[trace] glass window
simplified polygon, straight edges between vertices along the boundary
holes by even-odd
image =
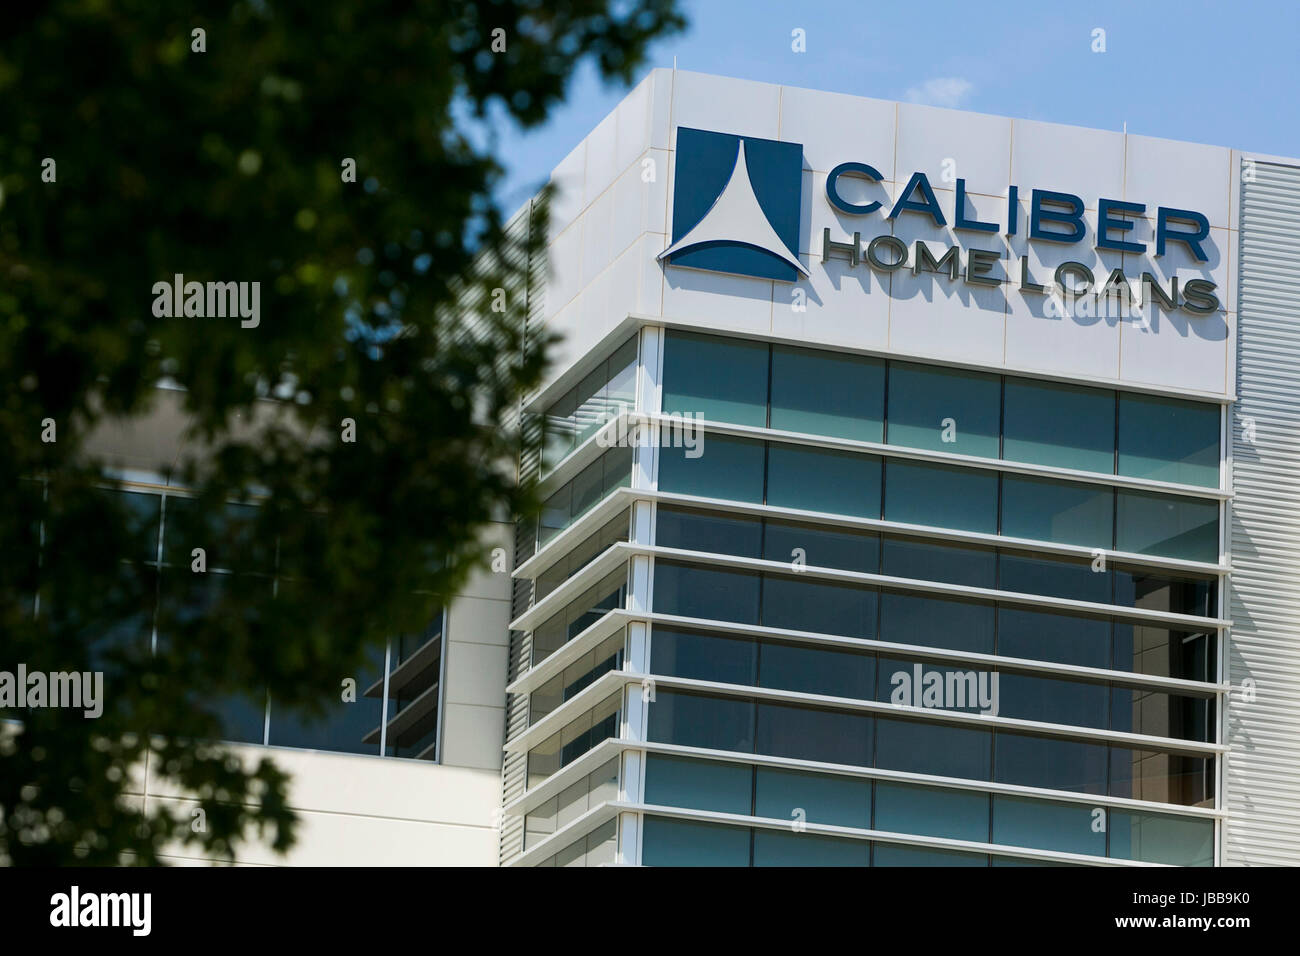
[[[720,866],[748,867],[750,860],[750,832],[748,828],[647,816],[644,823],[643,865],[680,867],[689,866],[715,867]]]
[[[1071,616],[1012,607],[1000,607],[998,611],[998,655],[1100,668],[1106,668],[1110,657],[1110,623],[1107,619]]]
[[[629,540],[629,512],[625,510],[577,545],[566,555],[558,559],[536,578],[535,601],[540,601],[616,543]]]
[[[869,865],[871,848],[869,841],[800,832],[755,828],[753,866],[812,867],[865,867]]]
[[[916,706],[973,713],[988,713],[996,715],[1000,704],[995,673],[962,666],[925,663],[881,656],[878,662],[879,679],[876,700],[902,706]]]
[[[1087,558],[1050,557],[1005,551],[999,554],[999,588],[1003,590],[1102,603],[1111,603],[1111,576],[1109,571],[1094,571],[1092,561]]]
[[[939,867],[972,866],[983,867],[988,865],[988,857],[984,855],[955,851],[943,850],[875,842],[873,854],[873,867]]]
[[[1168,557],[1215,563],[1219,555],[1218,502],[1122,489],[1118,493],[1117,550],[1130,552],[1156,554]]]
[[[561,460],[598,430],[600,426],[624,411],[635,408],[635,387],[637,363],[637,338],[634,334],[608,358],[595,367],[583,380],[545,410],[542,416],[544,435],[542,458],[543,475],[553,469]]]
[[[560,769],[562,738],[561,732],[557,732],[529,751],[527,757],[527,788],[531,789],[539,785]]]
[[[754,726],[754,702],[743,698],[715,697],[660,689],[649,703],[649,740],[658,742],[745,753],[753,752]]]
[[[229,641],[241,634],[248,639],[243,629],[225,627],[214,613],[227,593],[237,602],[257,601],[271,590],[271,580],[259,576],[210,572],[202,574],[191,573],[188,558],[184,567],[162,572],[160,580],[157,637],[160,647],[190,641],[210,649],[216,641],[235,650]],[[239,692],[216,688],[230,686],[230,676],[214,678],[213,685],[190,688],[190,697],[196,708],[215,715],[221,725],[219,739],[233,742],[263,744],[265,737],[266,685],[248,686]],[[248,658],[246,645],[235,658],[246,667]],[[177,736],[187,736],[183,731],[172,730]]]
[[[931,788],[877,781],[875,801],[876,811],[874,829],[885,831],[982,842],[988,842],[989,824],[989,794],[980,792]]]
[[[1025,786],[1105,795],[1107,788],[1107,749],[1105,745],[1073,740],[1016,734],[998,731],[995,745],[995,781]]]
[[[1205,697],[1165,693],[1144,688],[1114,686],[1111,690],[1112,709],[1111,726],[1112,730],[1162,737],[1210,742],[1214,737],[1216,711],[1213,700]]]
[[[275,568],[275,543],[273,537],[259,536],[256,527],[258,508],[250,504],[228,503],[219,510],[205,510],[195,500],[168,494],[165,508],[164,561],[179,567],[191,567],[193,548],[204,548],[207,570],[233,570],[271,574]],[[152,521],[146,508],[139,516],[143,519]],[[146,560],[154,560],[151,552]]]
[[[653,610],[657,612],[696,618],[758,624],[760,576],[750,572],[681,564],[676,562],[660,560],[654,564]]]
[[[1061,803],[1018,797],[995,795],[993,799],[993,843],[1102,857],[1106,855],[1106,834],[1104,826],[1099,831],[1093,806],[1081,803]]]
[[[542,472],[549,472],[575,448],[576,424],[577,388],[570,390],[545,410],[542,417],[543,432],[542,463]]]
[[[352,753],[380,754],[380,728],[383,717],[383,681],[385,647],[368,648],[365,661],[354,673],[323,681],[319,697],[323,712],[318,716],[294,712],[272,700],[268,742],[273,745]],[[348,678],[353,682],[350,689],[341,683]]]
[[[856,766],[870,766],[872,745],[872,718],[868,714],[835,711],[787,704],[759,703],[758,712],[756,752],[765,755]]]
[[[1118,474],[1127,476],[1209,487],[1220,487],[1220,406],[1149,395],[1121,394],[1119,403],[1118,450]]]
[[[750,342],[743,339],[669,332],[666,338],[664,361],[662,407],[665,413],[700,415],[706,420],[763,427],[767,426],[767,411],[769,348],[766,343]]]
[[[603,496],[605,475],[603,457],[593,462],[581,471],[571,482],[573,492],[570,521],[575,520],[592,508]]]
[[[1110,756],[1110,795],[1159,802],[1183,805],[1211,806],[1213,802],[1214,768],[1211,758],[1151,751],[1135,750],[1112,745]]]
[[[886,575],[987,588],[996,588],[996,553],[990,549],[917,539],[886,536],[882,543],[882,571]]]
[[[885,474],[884,517],[889,521],[993,534],[997,532],[998,496],[998,474],[991,472],[970,470],[894,459],[886,463]]]
[[[990,771],[991,734],[987,731],[956,727],[930,721],[877,718],[877,768],[949,777],[988,780]]]
[[[636,398],[636,382],[638,351],[637,335],[635,334],[613,353],[608,362],[608,385],[606,391],[607,417],[613,417],[622,411],[629,411],[635,408]]]
[[[762,767],[756,770],[755,793],[755,816],[794,821],[801,810],[806,822],[869,829],[871,824],[871,781],[867,779],[791,771]]]
[[[630,486],[631,448],[616,448],[608,451],[585,468],[569,482],[555,491],[543,504],[539,525],[539,544],[544,544],[583,515],[616,488]]]
[[[887,642],[983,653],[994,653],[994,605],[974,602],[927,597],[921,594],[885,591],[881,594],[880,639]]]
[[[876,518],[880,516],[880,490],[881,462],[877,456],[818,449],[806,446],[771,443],[768,454],[767,505],[834,514]]]
[[[1115,395],[1113,391],[1009,377],[1005,381],[1003,457],[1007,460],[1111,474],[1115,466]]]
[[[108,491],[103,493],[122,508],[125,528],[131,545],[130,550],[123,556],[135,561],[157,562],[158,556],[158,535],[162,495],[122,491]],[[183,553],[184,563],[189,564],[189,551]],[[173,497],[168,502],[183,500]],[[172,560],[170,553],[166,559]]]
[[[548,861],[538,866],[574,867],[595,867],[615,863],[617,844],[617,821],[610,820],[587,835],[560,851]]]
[[[761,647],[759,684],[764,687],[862,700],[871,700],[875,679],[875,656],[869,652],[773,641],[763,643]]]
[[[763,500],[764,474],[764,444],[759,441],[709,434],[701,445],[702,451],[696,458],[687,457],[687,448],[662,446],[659,455],[658,489],[665,491],[707,498],[757,503]]]
[[[992,458],[998,458],[1001,384],[997,375],[891,361],[888,374],[887,441],[891,444]]]
[[[769,560],[788,562],[799,560],[807,567],[822,567],[869,573],[879,571],[879,538],[875,533],[835,529],[806,524],[769,520],[764,526],[763,557]]]
[[[570,519],[572,499],[572,483],[566,483],[543,502],[539,523],[539,543],[543,544],[567,527]]]
[[[752,767],[745,764],[718,762],[651,754],[647,756],[645,786],[645,802],[649,804],[747,815],[751,813],[752,793]]]
[[[999,714],[1005,717],[1101,729],[1106,729],[1109,690],[1106,684],[1082,682],[1004,672],[999,675]]]
[[[1124,606],[1160,611],[1201,616],[1214,616],[1217,610],[1217,581],[1213,578],[1179,574],[1160,570],[1119,566],[1114,567],[1115,584],[1114,603]]]
[[[772,357],[772,394],[771,427],[776,429],[880,443],[883,439],[884,365],[881,360],[785,346],[774,346]]]
[[[1214,857],[1214,825],[1212,820],[1153,813],[1113,810],[1110,813],[1110,853],[1112,857],[1181,866],[1212,866]]]
[[[657,510],[656,544],[663,547],[757,558],[761,554],[762,522],[756,518],[719,512],[682,510],[661,505]]]
[[[631,471],[633,460],[633,450],[630,446],[611,449],[603,454],[602,459],[604,469],[603,498],[619,487],[631,487]]]
[[[770,627],[854,637],[869,637],[874,631],[877,595],[871,588],[771,574],[763,574],[762,624]]]
[[[1215,681],[1217,673],[1217,635],[1212,632],[1195,633],[1117,620],[1114,625],[1114,669],[1155,676],[1174,677],[1192,680]]]
[[[1002,534],[1006,536],[1109,549],[1113,539],[1113,490],[1105,486],[1030,478],[1007,474],[1003,476],[1002,493]]]
[[[651,650],[652,671],[657,674],[743,685],[754,685],[757,677],[757,651],[754,641],[720,634],[707,634],[680,630],[657,625],[652,629]]]

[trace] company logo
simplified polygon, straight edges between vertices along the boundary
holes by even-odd
[[[791,282],[809,273],[797,257],[801,203],[803,145],[679,127],[677,136],[672,243],[659,257],[672,265]]]

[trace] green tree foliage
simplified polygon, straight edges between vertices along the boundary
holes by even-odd
[[[673,0],[544,0],[487,2],[294,0],[161,4],[140,0],[72,0],[7,9],[0,59],[0,671],[104,670],[105,710],[97,720],[66,709],[9,710],[0,738],[0,859],[19,864],[157,862],[160,848],[175,839],[206,855],[233,855],[240,841],[258,838],[283,851],[293,844],[296,822],[285,801],[287,779],[270,756],[240,763],[223,745],[216,700],[235,694],[313,713],[390,633],[418,630],[482,556],[474,539],[486,520],[537,507],[510,471],[522,440],[510,414],[544,371],[547,342],[523,342],[520,264],[538,251],[539,220],[528,239],[508,236],[490,198],[502,169],[463,127],[483,116],[536,125],[561,98],[577,64],[594,59],[605,78],[628,81],[653,39],[682,26]],[[168,531],[242,571],[221,581],[180,567],[151,569],[158,516],[124,506],[90,440],[107,427],[154,422],[169,399],[185,417],[184,453],[153,466],[195,495],[192,507],[168,518]],[[178,274],[188,281],[260,281],[260,324],[245,329],[238,318],[156,317],[153,286]],[[129,800],[146,769],[202,801],[207,825],[194,828],[188,806]],[[507,289],[505,312],[491,311],[491,289]],[[341,441],[344,419],[355,421],[355,442]],[[480,334],[467,336],[468,300]],[[157,593],[181,595],[156,612]],[[228,502],[257,502],[232,516]]]

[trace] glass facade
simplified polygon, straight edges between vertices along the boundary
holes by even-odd
[[[634,862],[650,865],[979,866],[1118,861],[1211,866],[1215,859],[1220,693],[1221,409],[1215,405],[1011,375],[859,356],[723,336],[648,330],[663,337],[662,411],[699,415],[712,424],[696,457],[669,442],[633,452],[653,458],[631,507],[538,575],[538,593],[550,593],[616,540],[651,548],[532,630],[532,662],[536,667],[614,607],[645,608],[646,622],[584,639],[530,691],[530,723],[549,717],[547,738],[529,740],[528,790],[544,786],[526,814],[529,845],[566,843],[529,858],[542,866],[589,859],[588,837],[545,839],[617,786],[618,763],[563,769],[610,736],[644,755],[641,776],[622,783],[643,824]],[[566,701],[611,673],[624,687],[581,713]],[[543,529],[567,527],[595,498],[562,495]],[[590,487],[612,488],[607,472],[630,476],[632,460],[608,453]],[[635,516],[653,503],[650,538]]]
[[[369,648],[356,672],[323,679],[319,706],[310,714],[282,705],[270,697],[265,686],[250,686],[243,693],[215,696],[198,686],[188,694],[195,707],[214,713],[222,723],[222,739],[230,742],[436,761],[439,757],[445,613],[437,608],[426,627],[417,633],[395,633],[379,646]],[[103,491],[118,499],[132,517],[134,553],[123,559],[137,566],[153,585],[145,589],[150,597],[120,633],[103,636],[97,643],[130,642],[145,654],[180,639],[187,626],[202,618],[224,593],[255,592],[282,595],[310,586],[287,571],[291,561],[276,538],[254,535],[257,505],[232,502],[206,520],[183,491],[136,488]],[[194,569],[196,542],[202,542],[206,570]],[[47,601],[41,613],[58,613]]]

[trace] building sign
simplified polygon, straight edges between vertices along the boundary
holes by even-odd
[[[963,178],[956,179],[952,208],[944,208],[925,173],[915,171],[892,204],[853,201],[844,194],[851,180],[879,183],[883,175],[868,163],[854,161],[838,164],[827,176],[824,200],[842,216],[862,217],[867,228],[874,223],[881,231],[872,237],[855,230],[850,242],[832,240],[829,226],[821,231],[821,263],[837,258],[886,274],[903,268],[978,286],[997,286],[1011,281],[1023,294],[1116,297],[1203,316],[1220,310],[1216,283],[1205,278],[1164,280],[1148,271],[1129,274],[1119,267],[1099,275],[1084,261],[1064,261],[1049,275],[1035,276],[1027,254],[1019,257],[1017,276],[997,274],[1003,251],[950,245],[939,254],[923,239],[909,245],[889,231],[890,222],[905,216],[923,217],[932,226],[971,236],[1024,235],[1028,241],[1072,245],[1085,241],[1084,200],[1075,194],[1036,188],[1028,190],[1028,215],[1021,215],[1021,188],[1010,184],[1000,221],[975,218]],[[789,282],[809,274],[796,255],[801,215],[802,145],[679,127],[674,182],[672,241],[659,258],[672,265]],[[1194,210],[1156,206],[1153,245],[1134,240],[1134,227],[1150,208],[1139,202],[1103,198],[1098,200],[1095,251],[1162,257],[1174,251],[1196,263],[1209,262],[1210,226],[1207,217]]]

